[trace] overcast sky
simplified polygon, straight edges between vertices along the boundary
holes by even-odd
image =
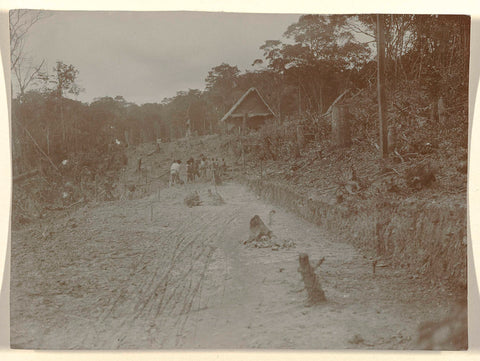
[[[78,100],[90,102],[94,97],[123,95],[126,100],[140,104],[148,102],[161,102],[162,98],[174,96],[178,90],[204,89],[204,80],[211,68],[224,62],[238,66],[240,70],[250,69],[254,59],[262,57],[262,52],[259,48],[265,40],[280,39],[288,26],[298,20],[299,15],[283,15],[188,12],[52,12],[50,16],[39,21],[31,30],[27,39],[26,50],[36,60],[46,59],[50,72],[57,60],[73,65],[80,71],[78,82],[85,91],[78,96]]]

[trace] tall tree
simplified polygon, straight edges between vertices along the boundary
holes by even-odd
[[[206,79],[205,78],[206,86],[206,92],[209,94],[208,99],[210,100],[216,111],[216,118],[224,114],[233,105],[235,98],[235,90],[238,89],[238,77],[240,72],[237,66],[232,66],[223,62],[221,65],[215,67],[210,70]]]
[[[65,93],[76,95],[78,95],[82,90],[75,82],[78,76],[79,72],[73,65],[67,65],[61,61],[57,61],[56,65],[53,69],[54,73],[49,80],[50,83],[54,84],[55,89],[54,89],[57,99],[59,105],[60,119],[62,126],[62,138],[63,146],[67,147],[66,137],[67,137],[66,123],[65,121],[63,103],[64,105],[64,97]]]
[[[306,110],[316,112],[323,112],[336,97],[348,84],[351,72],[361,68],[367,62],[370,52],[367,42],[358,40],[350,28],[351,16],[304,15],[295,23],[289,26],[283,35],[294,42],[284,43],[278,40],[267,40],[260,48],[264,53],[268,69],[284,76],[284,84],[297,87],[297,108],[299,112]],[[256,65],[262,60],[255,60]]]

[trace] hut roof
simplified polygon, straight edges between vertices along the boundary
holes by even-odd
[[[275,113],[274,113],[256,88],[252,87],[246,92],[241,97],[223,117],[220,121],[222,122],[226,121],[230,117],[242,117],[246,112],[250,116],[275,116]]]

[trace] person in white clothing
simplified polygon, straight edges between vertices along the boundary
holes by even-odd
[[[180,178],[179,176],[181,164],[181,160],[175,160],[172,164],[170,170],[170,177],[169,186],[172,186],[173,184],[180,183]]]

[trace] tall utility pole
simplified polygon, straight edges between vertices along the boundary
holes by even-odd
[[[385,82],[385,52],[384,15],[377,14],[377,28],[376,26],[377,34],[377,91],[378,95],[380,142],[380,148],[382,156],[385,159],[388,155],[388,124],[386,116]]]

